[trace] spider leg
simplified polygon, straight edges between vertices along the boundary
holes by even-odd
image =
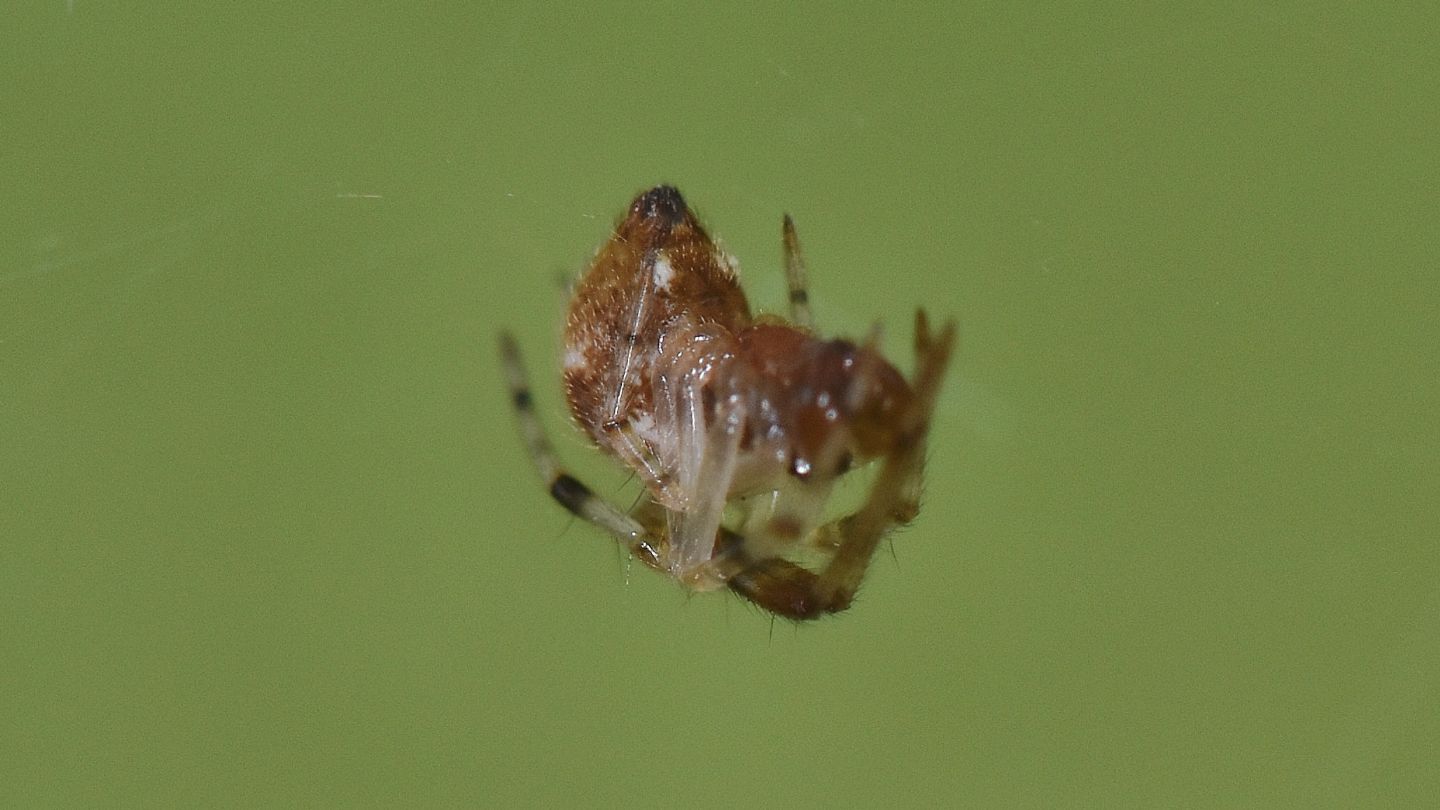
[[[836,554],[819,574],[779,557],[757,561],[733,575],[728,584],[734,591],[768,610],[795,619],[809,619],[843,610],[851,603],[877,546],[890,530],[913,519],[917,512],[926,436],[934,406],[954,344],[955,324],[948,324],[937,334],[932,334],[923,310],[916,316],[916,341],[918,368],[914,382],[915,404],[898,423],[896,447],[886,458],[863,505],[853,514],[821,527],[817,534],[823,544],[834,544]]]
[[[805,329],[810,329],[814,326],[808,299],[806,264],[798,240],[792,218],[787,213],[782,220],[782,234],[788,294],[788,300],[792,322]]]
[[[713,422],[707,426],[703,415],[702,386],[697,381],[684,385],[678,400],[681,417],[677,422],[682,447],[691,446],[695,452],[682,454],[687,460],[681,463],[678,471],[683,491],[696,493],[686,510],[671,513],[669,537],[671,554],[672,575],[693,590],[708,590],[724,586],[724,578],[709,561],[713,558],[717,535],[727,503],[730,485],[738,458],[743,416],[739,404],[726,400],[717,404]]]
[[[533,464],[554,500],[576,516],[605,530],[650,567],[661,568],[660,551],[651,534],[631,516],[598,496],[587,486],[564,470],[557,457],[543,427],[534,411],[532,394],[516,342],[508,332],[502,332],[499,339],[501,359],[513,407],[521,434]]]

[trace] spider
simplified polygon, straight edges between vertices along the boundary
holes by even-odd
[[[911,522],[918,512],[925,442],[956,334],[953,321],[934,333],[922,308],[915,315],[916,374],[908,381],[878,351],[878,331],[862,344],[817,337],[808,303],[805,265],[791,217],[781,220],[790,317],[753,316],[739,284],[735,259],[715,245],[675,187],[660,185],[640,194],[575,286],[564,329],[564,387],[572,416],[593,442],[638,475],[646,490],[638,506],[626,511],[601,498],[561,466],[537,416],[517,345],[509,333],[500,334],[501,357],[519,427],[530,456],[552,497],[568,511],[608,532],[636,558],[695,592],[728,588],[773,614],[801,621],[841,611],[850,605],[878,544],[892,528]],[[863,501],[852,514],[826,521],[822,512],[838,478],[872,460],[881,465]]]

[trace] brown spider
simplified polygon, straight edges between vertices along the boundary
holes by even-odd
[[[592,440],[640,476],[648,496],[630,513],[606,502],[561,467],[538,419],[514,338],[500,335],[502,358],[524,442],[553,499],[577,516],[606,530],[643,562],[697,592],[728,587],[768,611],[794,619],[809,619],[848,608],[881,538],[918,514],[925,440],[955,337],[953,322],[934,334],[922,308],[915,317],[916,375],[908,382],[878,351],[874,335],[864,345],[818,338],[812,330],[802,257],[791,218],[782,219],[790,317],[752,316],[736,276],[736,261],[713,243],[675,188],[661,185],[639,195],[574,290],[564,330],[564,382],[571,413]],[[826,522],[822,513],[835,481],[846,472],[873,459],[882,463],[867,496],[854,514]]]

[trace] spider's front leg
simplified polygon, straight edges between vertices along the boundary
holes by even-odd
[[[788,293],[788,300],[792,322],[807,330],[813,329],[814,325],[809,303],[806,263],[800,248],[792,218],[787,213],[782,219],[782,236]]]
[[[819,574],[779,557],[754,562],[730,577],[729,588],[765,609],[792,619],[809,619],[845,610],[851,603],[880,541],[889,531],[912,520],[917,513],[925,446],[935,403],[953,347],[956,332],[953,322],[934,335],[922,309],[916,316],[917,371],[913,383],[915,395],[913,406],[896,421],[894,449],[884,460],[866,500],[856,512],[819,529],[816,536],[837,539],[834,556]]]
[[[507,332],[500,334],[500,353],[514,412],[530,458],[552,498],[574,515],[605,530],[643,562],[653,568],[662,569],[659,547],[652,534],[627,513],[599,497],[587,486],[564,470],[534,409],[533,399],[519,351],[513,336]]]

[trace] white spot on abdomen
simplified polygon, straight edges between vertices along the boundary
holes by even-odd
[[[568,371],[586,368],[588,364],[591,351],[591,344],[588,339],[582,338],[574,341],[568,346],[563,359],[563,368]]]
[[[732,278],[738,278],[739,272],[739,263],[737,258],[717,245],[715,248],[715,258],[718,265]]]
[[[655,286],[659,289],[668,291],[670,283],[674,275],[674,269],[664,254],[660,254],[656,258],[653,265],[652,278]]]

